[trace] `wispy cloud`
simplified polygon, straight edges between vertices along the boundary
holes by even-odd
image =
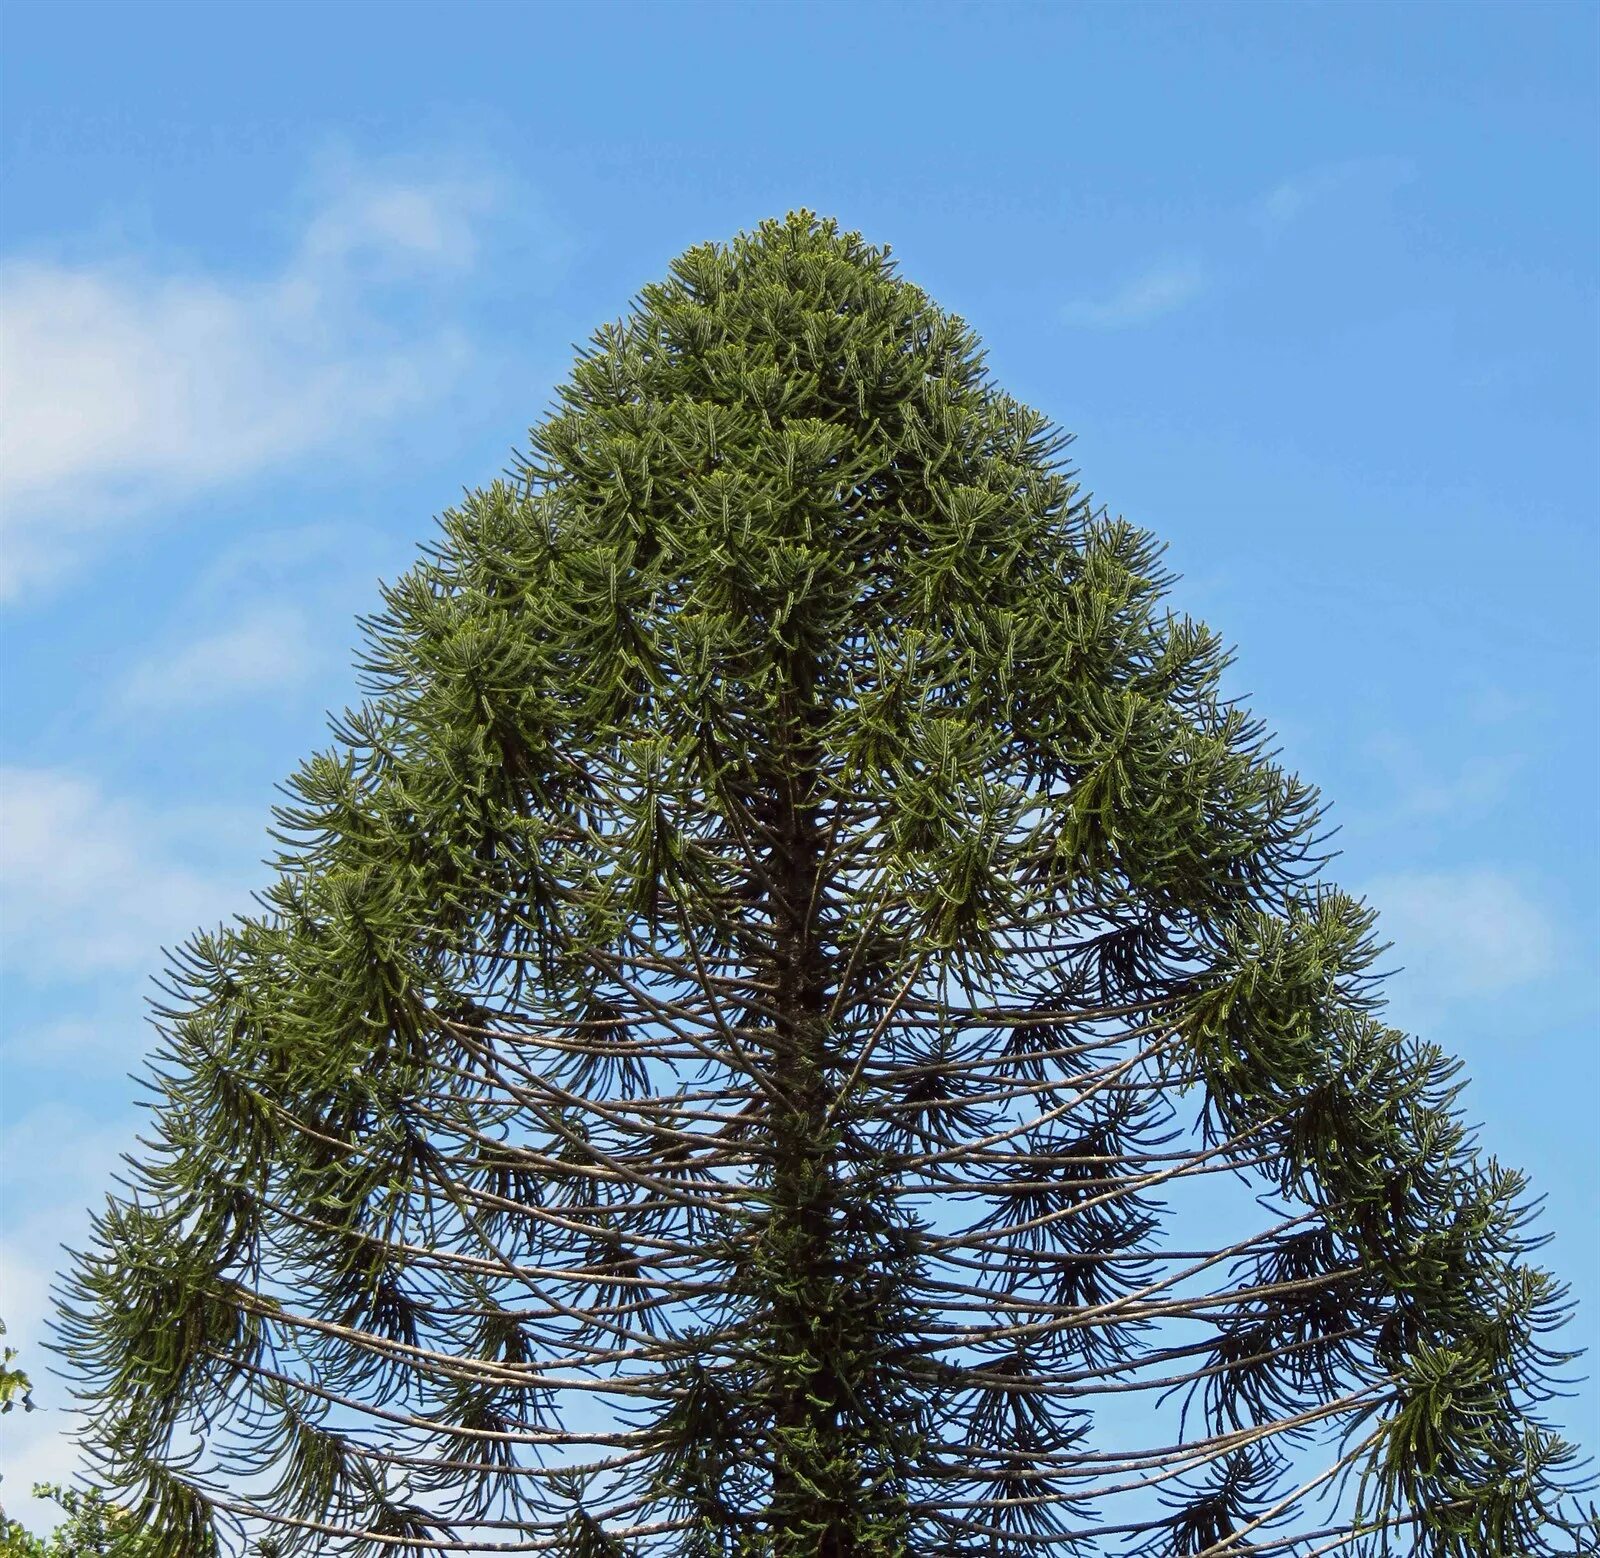
[[[143,1019],[148,1010],[150,968],[141,969],[140,976],[102,981],[60,1014],[36,1022],[13,1019],[0,1033],[0,1069],[67,1072],[81,1075],[85,1066],[97,1067],[97,1074],[124,1073],[153,1047],[154,1033]]]
[[[58,1508],[30,1497],[33,1483],[70,1484],[82,1468],[82,1457],[73,1436],[75,1424],[64,1389],[50,1371],[59,1364],[45,1348],[52,1305],[49,1293],[62,1240],[81,1240],[86,1221],[82,1210],[54,1200],[33,1210],[25,1226],[18,1226],[18,1213],[7,1206],[8,1233],[0,1242],[0,1315],[7,1325],[6,1345],[18,1350],[17,1364],[29,1374],[36,1411],[14,1412],[6,1418],[3,1500],[8,1517],[21,1519],[29,1528],[48,1530],[61,1518]],[[22,1146],[7,1134],[3,1147],[8,1158]],[[60,1160],[59,1143],[65,1138],[57,1137],[48,1152],[51,1160]],[[14,1202],[14,1192],[7,1186],[5,1201]]]
[[[1282,180],[1241,210],[1237,208],[1222,221],[1213,242],[1195,248],[1197,252],[1148,266],[1103,296],[1079,297],[1061,310],[1062,322],[1079,328],[1114,330],[1145,326],[1195,301],[1249,263],[1250,226],[1257,228],[1256,247],[1265,236],[1281,232],[1319,208],[1355,198],[1384,195],[1416,177],[1415,165],[1404,157],[1387,155],[1347,159],[1309,168]],[[1200,248],[1211,250],[1209,260],[1198,257]]]
[[[1385,790],[1394,822],[1403,823],[1421,819],[1438,819],[1461,825],[1470,823],[1505,802],[1527,760],[1515,752],[1472,751],[1447,773],[1430,764],[1415,741],[1389,732],[1366,743],[1366,749],[1385,772]]]
[[[1496,994],[1521,987],[1550,973],[1556,964],[1559,939],[1555,918],[1509,875],[1493,868],[1464,868],[1455,870],[1393,874],[1370,883],[1367,896],[1379,912],[1381,938],[1394,944],[1384,963],[1404,969],[1399,993],[1431,1009],[1464,999]]]
[[[356,173],[323,203],[307,226],[299,247],[299,269],[314,274],[358,262],[400,272],[419,267],[465,268],[478,256],[480,226],[493,210],[500,192],[489,177],[465,175],[416,183],[374,181]]]
[[[1303,171],[1278,182],[1257,201],[1253,214],[1257,223],[1269,230],[1283,229],[1322,204],[1353,195],[1382,195],[1412,180],[1416,175],[1416,165],[1405,157],[1383,155],[1330,162]]]
[[[1067,305],[1063,311],[1063,320],[1068,324],[1097,329],[1120,329],[1141,326],[1172,312],[1200,295],[1206,287],[1206,275],[1198,264],[1190,262],[1169,262],[1144,271],[1101,300],[1079,300]]]
[[[72,1102],[42,1102],[10,1119],[0,1137],[0,1310],[34,1384],[38,1411],[6,1418],[3,1497],[9,1514],[48,1529],[60,1511],[28,1495],[33,1482],[70,1483],[82,1464],[73,1435],[78,1422],[68,1390],[51,1370],[58,1362],[45,1349],[52,1279],[64,1264],[62,1245],[83,1248],[90,1210],[111,1186],[120,1153],[132,1145],[138,1121],[123,1103],[113,1105],[114,1078],[150,1049],[153,1037],[143,1021],[147,977],[158,965],[159,952],[199,925],[219,922],[246,902],[247,881],[227,880],[207,857],[236,856],[242,818],[217,806],[155,807],[120,798],[89,778],[57,769],[0,768],[0,957],[10,990],[1,1063],[14,1081],[19,1067],[72,1069]],[[29,1007],[49,1014],[41,1023],[27,1020]]]
[[[290,604],[260,604],[242,620],[165,652],[147,656],[134,667],[122,689],[124,707],[139,713],[160,713],[211,706],[237,696],[302,684],[317,668],[313,628],[306,611]]]
[[[159,626],[125,673],[107,684],[107,713],[113,720],[167,718],[277,692],[303,692],[321,676],[345,670],[360,608],[370,604],[377,580],[410,558],[370,528],[337,521],[246,532],[210,560],[175,600],[167,625]]]
[[[472,354],[466,337],[415,305],[431,286],[470,269],[502,193],[480,174],[403,169],[373,172],[345,163],[328,177],[280,267],[261,277],[157,269],[125,254],[92,265],[15,257],[0,265],[0,457],[5,493],[0,523],[0,598],[15,596],[71,568],[95,538],[202,490],[335,445],[449,391]]]
[[[0,902],[7,934],[0,946],[0,962],[19,976],[70,985],[91,982],[107,974],[154,970],[162,945],[171,945],[198,926],[223,921],[242,906],[241,886],[192,862],[204,853],[221,819],[202,810],[168,816],[107,793],[93,781],[61,769],[0,768]]]
[[[82,1248],[88,1231],[89,1211],[111,1186],[121,1152],[132,1144],[137,1121],[126,1116],[108,1122],[75,1105],[46,1103],[18,1117],[0,1136],[0,1201],[5,1213],[5,1235],[0,1240],[0,1314],[8,1328],[6,1343],[19,1351],[18,1363],[30,1376],[37,1411],[6,1417],[3,1496],[7,1513],[33,1527],[48,1529],[61,1517],[57,1507],[29,1496],[35,1482],[70,1484],[83,1465],[73,1434],[78,1421],[66,1383],[54,1374],[60,1363],[46,1348],[52,1304],[49,1291],[65,1260],[63,1246]]]

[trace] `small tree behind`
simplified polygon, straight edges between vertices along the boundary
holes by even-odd
[[[804,213],[683,256],[626,320],[599,331],[513,478],[469,495],[367,627],[368,700],[296,776],[279,818],[282,868],[261,912],[185,947],[165,1007],[153,1146],[78,1265],[63,1320],[104,1472],[176,1558],[198,1558],[270,1529],[288,1552],[848,1556],[1413,1553],[1470,1558],[1568,1551],[1587,1538],[1559,1501],[1573,1452],[1532,1415],[1548,1384],[1560,1291],[1530,1263],[1523,1180],[1475,1151],[1454,1111],[1455,1065],[1380,1018],[1370,911],[1321,883],[1314,792],[1272,762],[1263,729],[1218,691],[1226,656],[1209,630],[1169,612],[1151,538],[1092,509],[1060,462],[1066,439],[988,382],[972,332],[895,275],[885,252]]]
[[[38,1536],[0,1510],[0,1558],[97,1558],[115,1553],[121,1558],[163,1558],[153,1538],[135,1529],[128,1512],[109,1502],[101,1493],[34,1483],[31,1492],[36,1499],[49,1499],[66,1517],[49,1537]],[[0,1351],[0,1414],[11,1413],[19,1404],[27,1411],[35,1410],[29,1376],[13,1364],[18,1352],[9,1346]],[[0,1337],[6,1334],[5,1324],[0,1320]]]

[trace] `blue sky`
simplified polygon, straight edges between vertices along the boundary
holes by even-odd
[[[132,1136],[145,997],[163,945],[241,908],[260,885],[273,789],[354,693],[354,618],[408,561],[442,507],[503,469],[585,338],[686,247],[806,205],[892,246],[905,274],[981,333],[996,380],[1073,432],[1085,487],[1168,542],[1176,602],[1240,647],[1229,685],[1279,732],[1285,760],[1323,788],[1341,830],[1336,875],[1383,911],[1395,1017],[1464,1057],[1485,1142],[1547,1196],[1548,1259],[1583,1304],[1572,1339],[1599,1342],[1596,815],[1600,8],[1595,4],[1040,4],[178,5],[11,2],[2,25],[0,632],[5,636],[0,1310],[36,1368],[55,1245],[74,1237]],[[59,1388],[44,1383],[45,1412],[5,1418],[0,1464],[9,1509],[34,1477],[70,1471]],[[1600,1393],[1588,1385],[1556,1415],[1594,1451]]]

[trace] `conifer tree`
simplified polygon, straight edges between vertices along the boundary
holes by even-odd
[[[267,1549],[286,1554],[554,1553],[567,1558],[895,1558],[1382,1554],[1493,1558],[1596,1550],[1571,1496],[1576,1454],[1537,1415],[1561,1369],[1562,1290],[1535,1265],[1524,1179],[1478,1151],[1458,1113],[1456,1064],[1382,1019],[1373,911],[1327,883],[1316,793],[1276,763],[1263,727],[1219,690],[1227,656],[1212,631],[1170,610],[1156,543],[1081,494],[1053,425],[991,383],[975,337],[858,236],[804,212],[685,254],[586,349],[508,478],[468,494],[365,625],[364,698],[286,788],[274,882],[256,911],[183,947],[162,997],[150,1139],[71,1274],[60,1318],[104,1483],[177,1558]]]

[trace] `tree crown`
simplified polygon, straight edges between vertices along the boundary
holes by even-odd
[[[1275,762],[1263,727],[1219,690],[1227,657],[1213,632],[1169,610],[1157,545],[1081,495],[1050,423],[991,384],[973,332],[896,275],[886,251],[802,212],[682,256],[626,318],[597,332],[512,476],[468,495],[366,625],[367,699],[294,777],[278,817],[279,873],[259,912],[187,944],[163,1008],[154,1144],[78,1264],[63,1322],[107,1475],[181,1558],[212,1553],[269,1527],[286,1551],[638,1554],[799,1555],[1426,1553],[1439,1558],[1554,1552],[1579,1527],[1560,1499],[1573,1452],[1536,1419],[1563,1296],[1532,1264],[1522,1179],[1478,1154],[1457,1115],[1454,1064],[1381,1020],[1371,911],[1323,882],[1316,794]]]

